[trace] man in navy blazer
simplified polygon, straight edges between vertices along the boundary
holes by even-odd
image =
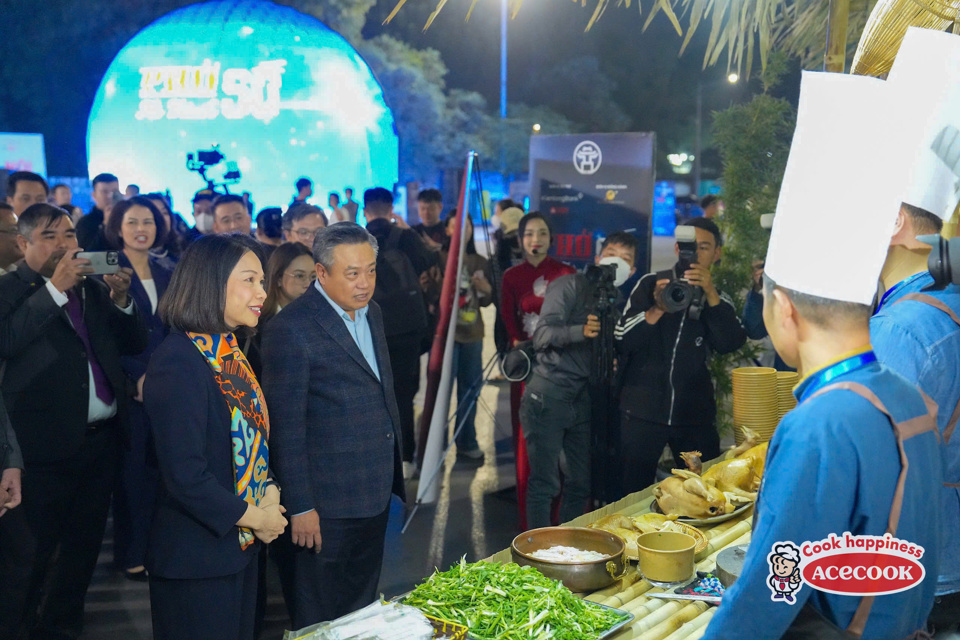
[[[343,223],[319,230],[312,248],[319,280],[304,294],[269,322],[263,334],[263,382],[271,417],[271,465],[283,489],[282,500],[290,520],[294,549],[293,628],[299,628],[343,616],[376,600],[391,493],[405,499],[401,460],[400,424],[381,311],[372,298],[376,280],[377,239],[354,223]]]

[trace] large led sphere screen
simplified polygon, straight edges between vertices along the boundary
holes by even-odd
[[[143,192],[171,189],[176,209],[190,219],[192,194],[206,185],[198,173],[187,170],[187,154],[218,147],[225,159],[207,172],[216,182],[236,168],[242,174],[239,183],[229,186],[231,193],[250,192],[257,207],[285,206],[293,199],[295,182],[302,176],[314,180],[314,203],[326,206],[326,192],[352,187],[357,195],[374,186],[392,188],[398,177],[398,144],[392,115],[369,67],[347,41],[314,18],[264,0],[217,0],[189,6],[169,14],[140,31],[117,55],[102,80],[89,117],[87,141],[90,176],[105,172],[117,174],[122,186],[137,183]]]

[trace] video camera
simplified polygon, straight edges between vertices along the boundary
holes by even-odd
[[[943,289],[949,284],[960,285],[960,238],[946,239],[937,234],[918,236],[917,239],[931,246],[932,250],[928,258],[928,270],[934,280],[934,288]]]
[[[195,153],[187,153],[186,169],[199,173],[211,191],[216,192],[218,187],[223,187],[223,193],[229,193],[227,185],[240,183],[241,173],[236,162],[228,161],[220,150],[218,145],[214,145],[208,150],[199,150]],[[220,182],[214,180],[207,176],[207,171],[225,161],[226,161],[226,169]]]
[[[585,275],[593,295],[592,314],[597,316],[600,323],[600,332],[593,344],[593,364],[591,368],[591,383],[596,384],[609,384],[613,381],[615,356],[614,339],[614,329],[619,316],[616,306],[619,290],[615,285],[617,265],[613,264],[588,265]]]
[[[670,280],[662,292],[660,299],[667,313],[686,311],[688,316],[695,321],[699,318],[704,306],[704,292],[702,288],[691,284],[682,278],[677,278],[673,269],[657,273],[657,280],[666,279]],[[681,225],[676,228],[675,238],[679,249],[679,270],[681,274],[689,269],[698,261],[696,234],[696,228],[691,226]]]

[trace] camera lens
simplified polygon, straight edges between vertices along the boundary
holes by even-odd
[[[676,303],[682,303],[686,297],[686,292],[684,288],[680,287],[672,287],[669,293],[671,300]]]

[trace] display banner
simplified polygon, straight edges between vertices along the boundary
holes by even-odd
[[[654,193],[656,141],[654,133],[621,133],[561,135],[533,135],[530,142],[530,210],[538,210],[549,219],[555,237],[551,253],[556,258],[580,267],[593,262],[604,237],[615,231],[631,231],[641,242],[636,268],[642,273],[649,271],[651,223]]]

